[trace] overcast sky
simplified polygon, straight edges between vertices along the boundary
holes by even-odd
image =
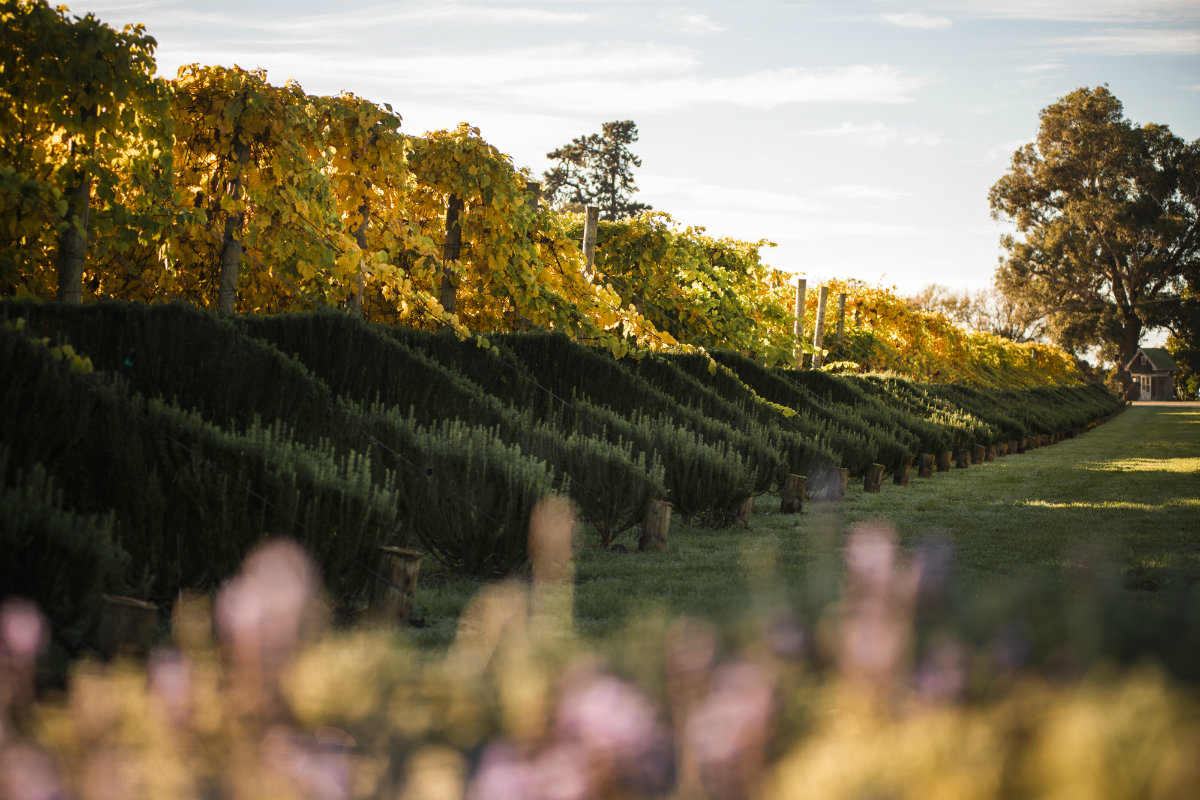
[[[998,257],[1001,226],[990,218],[987,190],[1006,170],[1013,150],[1036,137],[1039,110],[1078,87],[1108,84],[1135,123],[1161,122],[1186,139],[1200,138],[1200,3],[1195,0],[1015,0],[656,2],[652,0],[485,0],[408,2],[204,0],[80,1],[69,6],[76,15],[91,12],[114,27],[141,21],[158,42],[159,73],[172,78],[180,65],[194,62],[266,69],[272,84],[295,78],[311,95],[347,91],[394,107],[410,134],[451,127],[464,120],[480,128],[484,138],[538,176],[549,167],[545,153],[614,119],[632,119],[639,128],[639,199],[711,234],[778,243],[763,253],[768,264],[818,280],[828,276],[854,278],[911,293],[934,281],[960,290],[989,287]]]

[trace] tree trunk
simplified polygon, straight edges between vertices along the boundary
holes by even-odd
[[[443,250],[443,273],[440,297],[441,304],[447,314],[453,314],[455,310],[457,273],[451,262],[458,261],[461,250],[461,215],[464,206],[463,201],[457,194],[451,194],[448,199],[445,228],[445,238]]]
[[[822,361],[822,352],[826,310],[829,291],[828,286],[822,285],[819,290],[817,314],[814,335],[814,349],[812,365],[813,369],[818,369]]]
[[[60,237],[57,264],[57,300],[62,303],[77,304],[81,302],[82,292],[82,277],[86,256],[87,234],[90,205],[91,178],[86,168],[80,166],[74,171],[73,184],[66,195],[68,204],[66,216],[67,226]]]
[[[349,299],[348,310],[353,316],[363,317],[363,296],[365,280],[365,276],[361,269],[355,277],[355,287]],[[360,221],[355,232],[355,239],[360,252],[365,253],[367,246],[367,231],[369,223],[369,209],[365,201],[360,207]]]
[[[585,257],[584,275],[588,278],[593,278],[595,271],[595,258],[596,240],[599,217],[599,208],[595,206],[587,206],[586,210],[582,246]]]
[[[219,287],[217,308],[220,313],[229,314],[235,313],[240,266],[243,251],[241,241],[242,230],[245,214],[241,211],[229,213],[226,217],[219,263]],[[237,163],[237,171],[234,178],[230,181],[227,190],[229,197],[236,201],[240,197],[243,172],[250,159],[251,152],[249,144],[243,142],[239,135],[234,144],[234,152]]]

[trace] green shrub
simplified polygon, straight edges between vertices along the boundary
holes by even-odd
[[[554,473],[544,462],[521,453],[520,448],[504,443],[493,431],[449,419],[429,428],[420,427],[394,410],[377,407],[367,414],[374,435],[399,460],[397,467],[408,474],[397,483],[405,528],[427,550],[449,567],[477,576],[503,575],[523,566],[527,559],[528,520],[535,503],[553,493]]]
[[[102,593],[141,595],[146,591],[146,575],[135,577],[130,567],[130,555],[113,539],[113,514],[78,514],[67,508],[63,492],[40,464],[18,469],[10,463],[8,447],[0,441],[0,551],[5,555],[0,561],[0,599],[11,595],[35,601],[51,621],[54,638],[73,653],[83,645]]]

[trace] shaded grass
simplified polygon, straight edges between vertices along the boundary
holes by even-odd
[[[759,496],[749,530],[694,528],[673,520],[665,554],[638,554],[631,533],[620,541],[630,552],[599,550],[588,533],[578,554],[574,609],[577,632],[598,644],[639,620],[687,615],[725,623],[743,622],[782,602],[814,617],[838,597],[844,534],[853,524],[886,519],[895,529],[902,547],[910,552],[926,541],[948,542],[953,553],[954,594],[965,615],[986,626],[988,617],[1012,613],[1013,606],[1068,602],[1081,573],[1104,574],[1117,587],[1112,602],[1130,602],[1130,613],[1158,602],[1168,589],[1200,585],[1200,428],[1200,408],[1133,407],[1107,424],[1062,443],[924,479],[913,476],[907,488],[886,481],[880,494],[868,494],[853,485],[843,503],[807,503],[803,515],[781,515],[778,494]],[[416,611],[424,626],[412,632],[422,646],[443,647],[453,638],[458,613],[481,585],[430,570],[422,575]]]

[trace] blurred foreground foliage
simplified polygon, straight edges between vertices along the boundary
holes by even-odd
[[[140,797],[407,798],[493,800],[687,798],[745,798],[990,797],[1180,798],[1200,782],[1200,707],[1193,680],[1182,682],[1152,660],[1099,658],[1085,626],[1067,626],[1063,638],[1039,643],[1030,626],[1069,611],[1041,604],[1028,617],[1012,616],[987,637],[949,624],[952,575],[937,545],[904,556],[886,523],[858,524],[844,534],[845,573],[813,575],[837,586],[832,602],[809,609],[770,604],[747,610],[742,623],[725,629],[697,619],[644,616],[601,650],[578,639],[572,621],[572,570],[568,557],[575,522],[570,504],[555,499],[538,506],[530,523],[533,580],[510,580],[485,587],[463,614],[455,641],[446,653],[418,652],[392,631],[368,627],[330,633],[316,565],[295,542],[275,539],[260,546],[213,599],[187,596],[176,605],[170,637],[145,660],[82,661],[62,692],[36,693],[37,659],[50,636],[44,616],[30,603],[9,599],[0,608],[0,797]],[[1194,655],[1200,628],[1194,591],[1174,613],[1176,646]],[[1106,614],[1102,571],[1079,576],[1084,616]]]

